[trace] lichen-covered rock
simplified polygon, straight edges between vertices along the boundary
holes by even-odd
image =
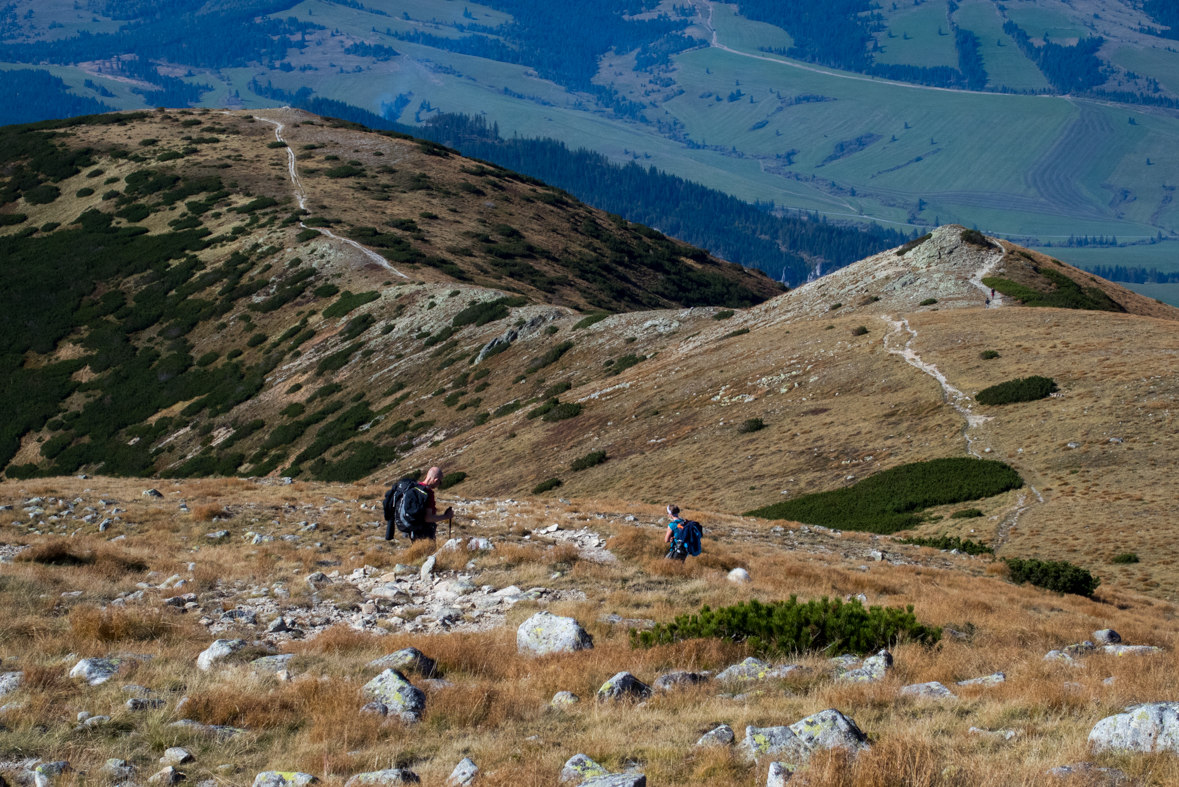
[[[266,656],[255,659],[250,662],[252,667],[260,672],[271,673],[273,674],[288,668],[290,663],[294,659],[294,654],[279,654],[281,655]]]
[[[148,784],[159,785],[172,785],[177,784],[185,779],[185,775],[172,766],[167,766],[162,769],[151,776],[148,780]]]
[[[467,787],[473,783],[479,772],[477,765],[469,758],[463,758],[448,777],[447,784],[456,787]]]
[[[753,657],[748,657],[742,662],[727,668],[717,675],[717,680],[721,682],[739,682],[765,680],[784,677],[793,671],[801,668],[796,665],[782,665],[774,666]]]
[[[306,583],[314,590],[317,590],[327,585],[331,584],[331,580],[327,575],[320,571],[316,571],[309,575],[305,579]]]
[[[346,782],[346,787],[361,787],[365,785],[380,785],[417,784],[421,782],[417,774],[409,770],[396,768],[356,774]]]
[[[900,691],[901,696],[914,696],[918,697],[939,699],[944,698],[951,698],[956,696],[940,682],[934,681],[920,684],[914,684],[903,687]]]
[[[258,773],[255,777],[252,787],[302,787],[319,782],[318,778],[311,774],[299,772],[283,772],[269,771]]]
[[[683,671],[673,671],[660,676],[653,682],[653,688],[658,691],[670,691],[677,688],[686,687],[698,684],[707,681],[708,677],[698,673]]]
[[[571,692],[565,691],[560,691],[555,694],[549,704],[555,708],[562,708],[571,706],[580,702],[580,698]]]
[[[558,779],[562,782],[574,782],[578,784],[594,777],[610,775],[608,771],[602,766],[583,754],[576,754],[565,763]]]
[[[810,749],[789,726],[780,726],[760,728],[747,725],[745,738],[742,744],[747,754],[755,759],[768,755],[785,757],[789,761],[799,763],[804,762],[810,758]]]
[[[1122,752],[1179,752],[1179,702],[1148,703],[1130,708],[1126,712],[1102,719],[1093,728],[1088,739],[1095,752],[1110,750]]]
[[[208,671],[218,661],[246,647],[247,643],[243,640],[237,639],[220,639],[215,641],[197,657],[197,667],[203,671]]]
[[[0,675],[0,698],[17,690],[23,682],[24,672],[7,672]]]
[[[645,775],[641,773],[623,773],[621,774],[609,774],[588,779],[581,784],[580,787],[646,787],[647,783]]]
[[[55,779],[65,773],[72,770],[69,762],[65,760],[46,762],[38,764],[32,771],[36,787],[47,787],[52,784]]]
[[[1104,646],[1100,649],[1103,653],[1116,656],[1137,655],[1154,655],[1162,652],[1162,649],[1154,646],[1137,646],[1129,645],[1113,644]]]
[[[866,659],[859,668],[846,671],[839,676],[841,680],[852,682],[875,682],[882,681],[893,664],[893,656],[886,650],[882,650],[873,656]]]
[[[618,673],[604,683],[597,692],[597,698],[599,702],[611,700],[640,699],[649,697],[652,692],[651,687],[635,678],[631,673],[623,671]]]
[[[123,660],[119,658],[90,658],[79,661],[70,671],[69,678],[81,678],[87,681],[92,686],[100,685],[108,680],[116,674]]]
[[[1092,641],[1084,641],[1083,642],[1069,645],[1062,649],[1064,653],[1074,658],[1083,657],[1092,653],[1097,648]]]
[[[994,686],[1006,681],[1005,673],[1001,672],[997,672],[990,675],[957,682],[958,686]]]
[[[393,669],[387,669],[363,686],[364,693],[384,704],[390,713],[395,713],[408,722],[415,722],[420,720],[421,715],[425,708],[426,696],[422,691],[414,686],[399,672]]]
[[[139,711],[160,709],[166,706],[166,700],[157,698],[131,698],[126,701],[125,706],[129,711]]]
[[[767,787],[785,787],[786,783],[789,781],[797,767],[793,764],[780,762],[771,762],[768,770],[767,783]]]
[[[810,750],[820,749],[843,748],[856,751],[867,748],[867,737],[858,727],[854,721],[835,709],[828,709],[807,717],[789,727]]]
[[[111,758],[106,760],[105,764],[100,769],[100,773],[112,782],[123,782],[132,778],[136,772],[136,766],[125,760],[117,758]]]
[[[529,618],[518,627],[517,638],[518,653],[529,655],[541,655],[570,652],[593,648],[593,639],[573,618],[556,616],[546,611],[541,611]]]
[[[696,747],[713,746],[727,746],[733,743],[735,739],[735,734],[731,727],[727,724],[723,724],[704,734],[696,743]]]
[[[425,677],[430,677],[434,675],[436,667],[436,662],[413,647],[408,647],[377,659],[368,663],[367,667],[382,669],[392,669],[404,672],[413,671]]]
[[[1102,629],[1092,633],[1093,641],[1099,645],[1115,645],[1122,643],[1122,637],[1115,630],[1109,629]]]
[[[1051,650],[1041,660],[1049,662],[1055,662],[1070,666],[1079,666],[1074,658],[1069,654],[1060,650]]]

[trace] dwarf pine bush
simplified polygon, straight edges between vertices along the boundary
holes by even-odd
[[[705,605],[698,614],[677,616],[672,623],[659,624],[647,631],[630,631],[631,648],[648,648],[692,639],[713,638],[745,644],[755,653],[767,655],[791,654],[813,651],[867,654],[904,639],[931,646],[940,640],[942,629],[924,625],[917,621],[911,604],[904,609],[875,606],[865,609],[859,601],[845,602],[825,597],[800,604],[793,594],[789,600],[764,604],[756,600],[714,610]]]
[[[954,536],[941,535],[937,537],[921,538],[898,539],[898,543],[928,547],[943,550],[956,550],[961,553],[973,555],[986,554],[994,554],[994,550],[985,544]]]
[[[1032,376],[1025,378],[1020,378],[1002,383],[983,389],[976,394],[975,398],[978,403],[985,405],[997,405],[1021,402],[1034,401],[1045,398],[1057,390],[1057,385],[1052,379],[1041,376]]]
[[[1004,558],[1011,572],[1011,579],[1018,584],[1028,583],[1053,591],[1091,597],[1101,581],[1087,570],[1066,561],[1046,561],[1035,559]]]

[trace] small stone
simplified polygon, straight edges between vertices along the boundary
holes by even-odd
[[[1095,785],[1101,783],[1112,785],[1125,783],[1127,775],[1119,769],[1098,767],[1091,762],[1080,762],[1074,764],[1053,768],[1046,771],[1046,775],[1062,778],[1077,776],[1084,777],[1084,783],[1088,785]]]
[[[875,655],[865,660],[860,668],[847,671],[838,676],[842,680],[853,682],[876,682],[884,679],[888,669],[892,667],[894,657],[886,650],[882,649]]]
[[[753,657],[748,657],[742,662],[727,668],[717,675],[717,680],[721,682],[743,682],[765,680],[785,677],[791,672],[802,668],[795,665],[784,665],[774,666]]]
[[[326,585],[331,584],[331,580],[327,575],[320,571],[316,571],[306,577],[305,581],[312,589],[317,590],[321,587]]]
[[[555,708],[560,708],[572,706],[580,702],[580,698],[576,695],[567,691],[559,691],[554,695],[549,704]]]
[[[258,773],[253,781],[253,787],[302,787],[319,782],[318,778],[310,774],[298,772],[282,772],[270,771]]]
[[[95,715],[97,716],[92,716],[83,722],[83,728],[92,729],[104,725],[110,721],[110,717],[106,715]]]
[[[143,496],[151,498],[162,498],[164,495],[155,489],[149,489],[142,492]]]
[[[255,659],[250,662],[251,667],[260,672],[265,672],[274,674],[278,672],[286,669],[294,658],[294,654],[278,654],[280,655],[266,656]]]
[[[734,568],[727,575],[728,581],[738,584],[747,584],[752,581],[749,572],[743,568]]]
[[[956,696],[940,682],[934,681],[925,683],[909,685],[902,688],[899,693],[903,696],[912,696],[937,699],[944,698],[951,698]]]
[[[0,675],[0,698],[17,690],[23,682],[24,672],[7,672]]]
[[[529,618],[519,626],[517,634],[518,653],[528,655],[546,655],[552,653],[564,653],[593,648],[593,639],[573,618],[556,616],[546,611],[541,611]]]
[[[458,764],[452,772],[447,781],[447,785],[454,785],[457,787],[468,787],[475,779],[480,770],[470,758],[463,758]]]
[[[77,714],[76,720],[80,723],[82,723],[93,716],[93,714],[87,711],[82,711]]]
[[[212,540],[219,540],[227,538],[230,536],[230,532],[224,529],[211,532],[206,534],[205,537]]]
[[[732,744],[735,739],[735,734],[731,727],[727,724],[723,724],[706,733],[697,741],[696,746],[700,747],[707,746],[727,746]]]
[[[166,701],[162,699],[132,698],[126,701],[125,705],[129,711],[138,711],[159,709],[166,705]]]
[[[765,755],[786,755],[793,762],[803,763],[810,758],[810,750],[794,732],[790,727],[782,726],[760,728],[748,725],[743,745],[747,754],[755,759]]]
[[[476,537],[469,540],[466,547],[468,551],[489,551],[494,550],[494,546],[487,538],[480,538]]]
[[[631,673],[623,671],[618,673],[604,683],[598,691],[597,696],[598,701],[614,701],[628,699],[644,699],[650,696],[652,692],[651,687],[635,678]]]
[[[220,639],[215,641],[197,657],[197,667],[203,671],[208,671],[218,661],[246,647],[247,643],[243,640],[237,639],[230,640],[226,639]]]
[[[36,766],[33,770],[33,775],[35,787],[49,787],[55,778],[72,769],[68,761],[62,760],[43,763]]]
[[[430,555],[423,564],[420,570],[420,578],[422,582],[429,582],[434,570],[436,563],[436,556]]]
[[[1099,645],[1114,645],[1122,643],[1122,637],[1115,631],[1111,629],[1104,629],[1093,632],[1092,636],[1095,643]]]
[[[278,617],[267,625],[267,633],[288,633],[298,631],[298,629],[291,627],[286,619],[282,617]]]
[[[415,773],[406,769],[395,768],[371,772],[356,774],[347,781],[345,787],[361,787],[365,785],[408,784],[419,784],[421,779]]]
[[[562,782],[573,782],[580,784],[591,778],[609,775],[608,771],[602,766],[583,754],[579,753],[570,758],[564,765],[558,779]]]
[[[164,754],[160,759],[160,763],[164,765],[173,766],[185,764],[193,762],[195,759],[189,751],[181,747],[170,747],[165,750]]]

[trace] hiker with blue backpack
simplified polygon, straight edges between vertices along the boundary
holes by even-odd
[[[689,555],[695,557],[701,554],[702,528],[698,522],[681,518],[678,506],[668,505],[666,510],[670,520],[664,542],[670,544],[666,559],[684,562]]]

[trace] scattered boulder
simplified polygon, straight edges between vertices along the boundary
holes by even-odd
[[[69,762],[64,760],[41,763],[37,765],[33,770],[33,776],[35,787],[49,787],[55,778],[67,772],[72,770]]]
[[[421,782],[417,774],[407,769],[394,768],[377,771],[355,774],[346,783],[345,787],[360,787],[364,785],[411,784],[417,784]]]
[[[647,783],[645,775],[641,773],[624,773],[622,774],[609,774],[588,779],[581,784],[580,787],[646,787]]]
[[[653,688],[658,691],[670,691],[674,689],[699,684],[708,680],[708,676],[698,673],[683,671],[673,671],[660,676],[654,681]]]
[[[188,719],[183,719],[172,723],[167,726],[187,729],[221,739],[229,739],[246,731],[242,729],[226,725],[215,725],[203,724],[194,720]]]
[[[133,778],[137,770],[136,766],[125,760],[117,758],[109,758],[105,763],[100,770],[100,773],[111,781],[116,783],[128,781]]]
[[[946,698],[953,698],[955,695],[940,682],[934,681],[925,683],[909,685],[902,688],[899,693],[903,696],[910,696],[939,699]]]
[[[247,643],[243,640],[237,639],[230,640],[220,639],[213,642],[209,647],[198,656],[197,667],[203,671],[208,671],[218,661],[246,647]]]
[[[311,774],[299,772],[282,772],[270,771],[258,773],[253,781],[253,787],[302,787],[319,782],[318,778]]]
[[[1110,750],[1118,752],[1179,752],[1179,703],[1171,702],[1141,704],[1131,708],[1126,712],[1102,719],[1093,728],[1088,738],[1089,743],[1095,752]]]
[[[494,550],[494,546],[488,539],[477,537],[469,540],[466,547],[468,551],[489,551]]]
[[[834,709],[828,709],[807,717],[788,727],[773,727],[765,728],[747,727],[743,744],[747,752],[755,759],[765,755],[786,755],[784,761],[791,764],[801,764],[807,761],[814,751],[822,749],[845,748],[855,752],[867,748],[867,737],[851,719]]]
[[[1045,655],[1042,660],[1052,662],[1059,662],[1068,665],[1075,665],[1076,663],[1075,659],[1070,655],[1060,650],[1052,650]]]
[[[316,571],[306,577],[305,581],[313,590],[317,590],[324,586],[331,584],[331,580],[327,575],[320,571]]]
[[[390,713],[396,713],[405,721],[411,723],[418,722],[425,707],[426,696],[422,691],[414,686],[399,672],[393,669],[387,669],[367,683],[362,689],[364,693],[384,704]]]
[[[1140,646],[1113,644],[1101,648],[1102,652],[1107,654],[1116,656],[1135,655],[1154,655],[1162,652],[1162,649],[1154,646]]]
[[[652,692],[651,687],[635,678],[631,673],[623,671],[617,674],[605,682],[597,692],[597,698],[599,702],[612,700],[637,699],[644,699],[650,696]]]
[[[185,775],[171,766],[167,766],[151,776],[148,780],[148,784],[159,785],[174,785],[186,779]]]
[[[591,778],[610,775],[608,771],[602,766],[583,754],[579,753],[570,758],[564,765],[558,779],[562,782],[573,782],[580,784]]]
[[[888,669],[893,666],[893,657],[885,648],[875,655],[864,660],[863,664],[858,668],[844,672],[838,677],[842,680],[853,682],[876,682],[884,679]]]
[[[580,698],[576,695],[567,691],[560,691],[555,694],[550,702],[550,706],[557,708],[561,708],[571,706],[580,702]]]
[[[142,496],[152,498],[162,498],[164,495],[154,488],[152,489],[145,490],[142,492]]]
[[[417,648],[409,647],[377,659],[368,663],[368,667],[380,669],[392,669],[404,672],[413,671],[425,677],[430,677],[434,675],[436,668],[436,661],[422,654]]]
[[[1005,673],[1001,672],[997,672],[990,675],[979,677],[958,682],[957,685],[962,686],[993,686],[1005,682],[1006,678]]]
[[[429,582],[435,566],[436,564],[436,556],[430,555],[423,564],[420,570],[420,578],[422,582]]]
[[[747,584],[751,582],[751,578],[749,572],[743,568],[734,568],[728,573],[727,577],[729,581],[738,584]]]
[[[810,758],[810,750],[788,726],[781,726],[760,728],[752,726],[746,726],[746,733],[743,745],[747,754],[756,759],[764,755],[786,755],[793,762],[803,763]]]
[[[792,764],[780,762],[771,762],[769,767],[767,781],[767,787],[784,787],[793,775],[797,767]]]
[[[104,725],[110,721],[110,717],[106,715],[96,715],[88,718],[83,721],[83,727],[90,729]]]
[[[255,659],[250,662],[251,666],[259,672],[274,673],[287,669],[290,663],[294,659],[294,654],[278,654],[280,655],[266,656]]]
[[[1077,776],[1085,778],[1085,784],[1095,785],[1101,783],[1114,785],[1123,783],[1127,781],[1126,773],[1117,769],[1099,767],[1089,762],[1080,762],[1074,764],[1056,767],[1046,771],[1046,775],[1062,778]]]
[[[573,618],[556,616],[546,611],[541,611],[529,618],[518,628],[517,637],[518,653],[538,656],[553,653],[564,653],[593,648],[593,639]]]
[[[0,698],[17,690],[23,681],[24,672],[7,672],[0,675]]]
[[[776,667],[753,657],[748,657],[742,662],[727,668],[717,675],[717,680],[721,682],[741,682],[771,679],[784,677],[793,671],[801,668],[796,665],[780,665]]]
[[[189,751],[181,747],[170,747],[165,750],[164,754],[160,759],[160,763],[167,766],[175,766],[190,763],[196,760]]]
[[[735,734],[731,727],[727,724],[723,724],[704,734],[696,743],[696,747],[713,746],[727,746],[733,743],[735,739]]]
[[[92,658],[79,661],[70,671],[69,678],[81,678],[85,680],[92,686],[100,685],[108,680],[116,674],[123,660],[118,658]]]
[[[473,783],[479,772],[477,765],[469,758],[463,758],[458,764],[452,772],[447,781],[447,785],[452,785],[456,787],[467,787]]]
[[[128,710],[133,711],[155,710],[166,706],[166,701],[162,699],[152,698],[131,698],[126,701],[125,705]]]
[[[1099,645],[1115,645],[1122,643],[1122,637],[1115,631],[1111,629],[1102,629],[1092,633],[1093,641]]]

